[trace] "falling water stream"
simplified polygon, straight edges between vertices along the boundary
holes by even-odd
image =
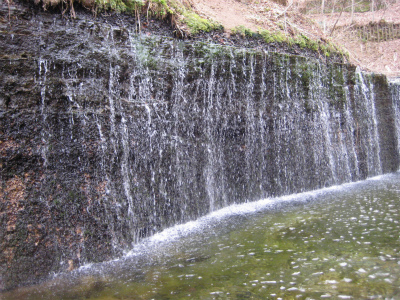
[[[400,209],[398,204],[400,197],[400,172],[355,183],[342,185],[315,191],[231,206],[214,212],[195,221],[173,227],[143,241],[121,259],[105,263],[88,265],[68,274],[59,274],[52,280],[42,285],[16,290],[9,294],[1,294],[3,299],[173,299],[398,299],[400,295]]]

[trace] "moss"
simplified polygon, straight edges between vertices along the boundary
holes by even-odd
[[[96,8],[99,10],[113,10],[117,12],[134,12],[139,10],[144,6],[144,2],[141,0],[130,0],[126,1],[118,0],[95,0]]]
[[[157,70],[159,66],[159,64],[157,60],[151,57],[149,58],[148,58],[144,64],[144,66],[151,70]]]
[[[249,29],[244,26],[240,25],[241,26],[236,26],[232,31],[234,35],[239,35],[242,37],[257,39],[263,40],[267,43],[273,43],[275,42],[280,43],[287,42],[285,43],[290,43],[290,38],[283,33],[279,31],[271,32],[267,30],[259,30],[258,32],[254,32],[250,29]]]
[[[86,8],[98,13],[102,11],[114,11],[118,13],[129,13],[135,16],[138,21],[140,25],[140,18],[152,16],[159,19],[163,19],[167,18],[176,28],[181,34],[196,34],[202,31],[205,32],[209,32],[213,30],[218,30],[223,29],[221,25],[214,21],[200,17],[193,9],[190,5],[173,0],[74,0],[70,1],[54,0],[28,0],[37,4],[41,3],[44,9],[50,6],[55,7],[59,6],[63,12],[70,11],[72,19],[76,17],[74,9],[74,6],[77,2]]]
[[[294,43],[298,45],[302,48],[305,48],[310,49],[314,51],[319,51],[321,46],[319,42],[308,37],[302,34],[301,34],[294,38]]]
[[[157,49],[157,41],[151,41],[147,40],[145,45],[144,47],[144,43],[142,44],[137,44],[136,47],[138,62],[140,65],[151,70],[157,70],[159,67],[159,63],[156,57],[153,52],[149,49]]]
[[[306,68],[302,73],[300,78],[302,83],[303,88],[307,96],[308,96],[310,87],[310,79],[312,75]]]
[[[285,36],[282,32],[278,31],[271,33],[271,32],[267,30],[263,30],[259,32],[261,33],[260,34],[266,43],[277,42],[277,43],[288,42],[290,41],[287,36]]]
[[[168,14],[173,14],[173,10],[169,7],[166,0],[152,0],[150,1],[149,1],[147,13],[150,11],[154,16],[159,16],[162,18],[163,18]]]
[[[330,100],[329,103],[332,107],[339,109],[343,109],[346,102],[346,93],[343,87],[346,81],[345,76],[343,70],[343,65],[335,64],[329,69],[328,78],[328,95]]]
[[[303,35],[301,35],[296,38],[298,39],[295,39],[295,43],[301,47],[302,48],[306,48],[307,44],[307,41],[305,36]]]
[[[167,15],[171,16],[171,21],[175,24],[179,31],[184,31],[190,34],[196,34],[200,32],[209,32],[214,30],[218,30],[222,28],[220,24],[214,21],[200,17],[196,12],[194,12],[191,6],[186,6],[181,3],[177,2],[173,0],[147,0],[145,7],[157,7],[155,15],[159,15],[163,17]]]
[[[331,56],[330,55],[329,47],[326,45],[321,45],[320,47],[320,51],[327,57]]]
[[[233,34],[242,36],[243,37],[254,37],[252,36],[256,34],[255,33],[249,29],[242,25],[238,25],[240,26],[236,26],[232,31]]]
[[[258,32],[254,32],[242,25],[234,28],[233,30],[233,34],[242,36],[247,38],[260,39],[267,43],[285,43],[289,45],[289,46],[296,45],[303,49],[309,49],[313,51],[321,53],[327,57],[334,53],[342,55],[348,59],[349,56],[347,52],[336,46],[332,42],[325,43],[321,41],[312,39],[302,34],[292,37],[287,35],[281,31],[276,31],[272,32],[268,30],[259,30]]]
[[[191,34],[196,34],[202,31],[203,32],[209,32],[214,30],[221,29],[221,25],[213,21],[206,19],[202,18],[194,12],[189,12],[187,11],[183,14],[184,18],[184,22],[189,28]]]

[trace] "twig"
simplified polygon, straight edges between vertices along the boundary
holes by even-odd
[[[150,2],[149,0],[147,3],[146,18],[146,19],[148,23],[149,16]]]
[[[279,18],[283,15],[284,17],[284,27],[285,25],[284,30],[286,34],[286,24],[287,22],[286,17],[286,13],[288,9],[292,6],[293,2],[293,0],[291,0],[291,2],[281,14],[276,17]]]
[[[307,31],[302,29],[294,24],[288,21],[286,22],[292,27],[301,32],[305,33],[307,35],[311,36],[315,38],[319,38],[319,37]]]
[[[71,8],[70,9],[71,17],[75,19],[76,17],[75,11],[73,5],[73,0],[70,0],[70,4]]]
[[[344,3],[343,1],[343,5],[340,13],[335,23],[330,32],[329,36],[331,36],[334,30],[335,29],[338,22],[344,10]]]
[[[12,2],[12,0],[6,0],[8,7],[8,16],[10,22],[11,20],[11,11],[10,6]]]
[[[285,10],[280,14],[276,17],[279,18],[283,15],[285,15],[288,9],[292,6],[293,2],[293,0],[292,0],[289,6],[287,6]]]
[[[137,19],[137,23],[138,23],[136,27],[138,28],[139,32],[140,34],[141,32],[141,27],[140,16],[140,12],[138,11],[138,7],[136,3],[135,4],[135,14]]]

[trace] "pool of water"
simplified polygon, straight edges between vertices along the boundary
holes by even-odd
[[[124,258],[110,262],[86,266],[69,274],[59,274],[49,281],[40,285],[0,294],[1,299],[209,299],[400,299],[400,172],[375,178],[366,181],[300,194],[229,207],[192,222],[169,229],[137,245]]]

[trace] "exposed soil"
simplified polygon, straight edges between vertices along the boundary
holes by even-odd
[[[294,6],[284,6],[268,0],[197,0],[193,5],[196,11],[201,15],[205,17],[209,17],[222,24],[227,32],[230,33],[238,26],[243,26],[254,31],[265,29],[271,31],[280,31],[284,30],[288,35],[295,35],[301,33],[313,38],[318,38],[323,37],[323,33],[317,24],[294,9]]]
[[[314,20],[320,24],[325,17],[326,20],[326,25],[328,29],[332,28],[337,21],[336,27],[340,27],[345,26],[349,26],[353,24],[363,25],[367,24],[371,22],[378,22],[384,20],[387,22],[400,23],[400,3],[394,3],[386,8],[373,12],[358,13],[354,13],[353,21],[351,17],[351,13],[347,12],[340,13],[326,14],[325,16],[321,15],[306,15]]]
[[[400,39],[390,41],[376,42],[364,42],[356,37],[348,38],[352,35],[344,30],[335,35],[335,40],[343,46],[350,54],[350,60],[355,64],[359,65],[365,70],[384,74],[390,77],[400,77]]]
[[[325,19],[327,32],[330,32],[337,22],[335,30],[333,31],[332,38],[349,52],[351,61],[355,64],[359,65],[364,69],[369,71],[386,74],[389,77],[400,77],[400,39],[378,42],[374,41],[364,42],[351,31],[357,25],[365,25],[371,22],[379,22],[383,20],[389,23],[400,24],[400,1],[383,9],[375,12],[355,13],[353,17],[353,22],[351,22],[351,14],[346,12],[331,14],[325,16],[319,15],[314,15],[310,16],[319,24],[323,24],[323,20]]]
[[[365,70],[384,74],[390,77],[400,77],[400,40],[396,40],[381,42],[364,42],[350,31],[355,24],[362,25],[383,20],[391,23],[400,24],[400,2],[391,5],[386,8],[375,12],[355,13],[351,23],[351,14],[347,12],[321,15],[304,15],[298,12],[304,1],[295,0],[293,5],[284,6],[267,0],[256,1],[252,0],[197,0],[193,5],[198,13],[206,17],[210,17],[222,24],[229,35],[237,26],[243,26],[252,30],[266,29],[271,31],[284,30],[287,34],[294,35],[301,33],[316,39],[331,39],[349,52],[351,62]],[[325,32],[321,29],[325,20]],[[331,36],[332,27],[336,27]]]

